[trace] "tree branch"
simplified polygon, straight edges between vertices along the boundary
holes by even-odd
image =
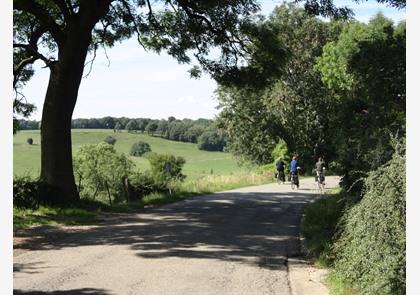
[[[190,8],[186,2],[182,0],[181,0],[177,2],[179,5],[189,17],[195,19],[200,20],[206,23],[208,28],[212,33],[216,34],[223,33],[220,31],[215,29],[211,23],[211,21],[204,16],[199,14],[197,14],[190,10]]]
[[[67,2],[64,0],[53,0],[54,2],[63,14],[66,21],[69,21],[72,17],[74,15],[73,11],[70,6],[69,8]]]
[[[138,43],[142,46],[145,51],[147,51],[145,47],[140,38],[141,34],[138,28],[139,27],[137,21],[135,17],[132,13],[131,9],[128,3],[126,3],[128,2],[123,0],[122,3],[125,8],[126,8],[129,15],[134,24],[135,30],[137,35],[137,39]],[[150,6],[150,3],[149,4]]]
[[[15,48],[21,48],[25,49],[28,54],[42,60],[46,63],[47,66],[50,66],[51,62],[53,62],[53,60],[49,59],[40,53],[34,48],[31,45],[27,44],[20,44],[14,43],[13,46]]]
[[[16,89],[16,85],[18,81],[19,75],[19,74],[23,69],[26,66],[30,64],[32,64],[39,58],[37,57],[33,56],[22,60],[18,65],[14,67],[13,72],[14,77],[13,80],[13,88]]]
[[[62,30],[63,28],[55,22],[55,21],[47,11],[43,7],[33,0],[14,0],[13,4],[15,9],[26,12],[31,14],[40,22],[42,26],[48,29],[54,39],[58,44],[62,44],[65,38],[65,35]]]

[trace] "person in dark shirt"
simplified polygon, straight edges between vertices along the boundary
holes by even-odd
[[[322,157],[319,157],[318,160],[315,165],[315,173],[316,171],[315,181],[318,181],[318,176],[320,179],[321,183],[325,184],[325,178],[324,171],[326,168],[325,162]]]
[[[285,164],[282,159],[278,159],[276,163],[277,177],[278,183],[283,182],[284,184],[285,180],[285,175],[284,170]]]

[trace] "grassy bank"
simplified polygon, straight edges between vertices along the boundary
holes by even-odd
[[[195,196],[243,187],[268,183],[273,182],[271,174],[251,173],[239,173],[230,175],[210,175],[196,179],[188,180],[178,185],[172,194],[166,193],[153,193],[136,202],[116,204],[112,206],[108,204],[106,198],[93,201],[88,199],[83,199],[76,207],[66,208],[61,208],[41,207],[35,210],[14,208],[14,229],[26,228],[38,224],[54,224],[75,225],[92,224],[99,221],[101,212],[135,212],[146,206],[150,206],[161,205],[175,202]]]

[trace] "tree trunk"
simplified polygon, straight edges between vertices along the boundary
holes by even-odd
[[[67,203],[77,201],[80,199],[73,174],[72,155],[71,128],[71,121],[78,94],[79,87],[83,73],[84,66],[89,44],[91,41],[91,28],[86,28],[82,29],[81,26],[75,26],[70,31],[64,43],[59,46],[58,57],[58,61],[51,66],[50,78],[43,108],[41,134],[41,179],[47,183],[59,189],[62,193],[55,197],[58,203]]]

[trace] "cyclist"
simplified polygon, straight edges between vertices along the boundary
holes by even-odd
[[[315,181],[318,181],[318,176],[320,181],[320,182],[325,185],[325,178],[324,171],[326,168],[325,162],[322,157],[319,157],[318,160],[315,165],[315,173],[316,171]]]
[[[290,164],[290,171],[292,175],[294,175],[296,180],[295,183],[297,187],[298,188],[299,188],[299,184],[298,171],[300,168],[301,167],[298,167],[297,157],[295,156],[293,156],[293,158]]]
[[[280,181],[284,183],[285,181],[285,175],[284,170],[285,164],[282,159],[278,159],[275,165],[276,165],[277,175],[277,179],[280,185]]]

